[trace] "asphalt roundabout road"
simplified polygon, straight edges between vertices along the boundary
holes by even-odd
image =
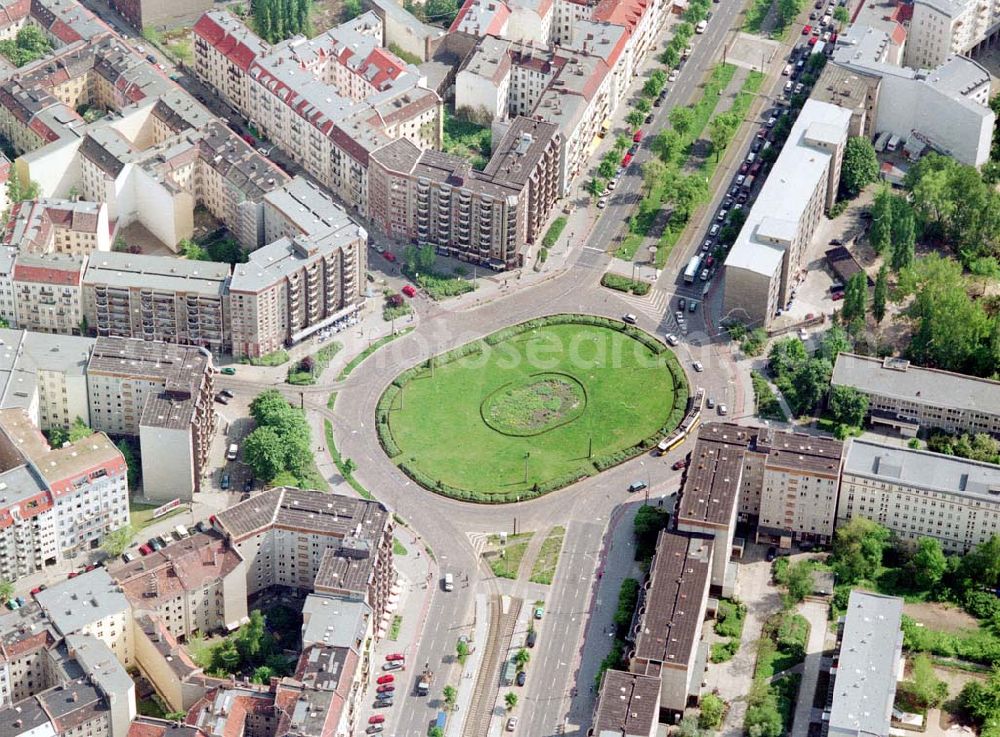
[[[652,335],[614,319],[590,315],[564,314],[534,319],[501,330],[420,363],[397,376],[381,396],[376,409],[376,428],[384,451],[408,477],[426,489],[461,500],[490,503],[518,502],[559,489],[645,452],[680,422],[686,408],[689,384],[672,351]]]

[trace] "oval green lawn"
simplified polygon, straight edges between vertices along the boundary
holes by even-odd
[[[390,433],[402,452],[394,460],[413,468],[432,481],[486,496],[515,500],[520,493],[530,495],[534,486],[559,478],[594,474],[593,458],[624,450],[656,434],[667,421],[676,401],[673,378],[666,364],[674,358],[667,349],[658,357],[646,346],[618,330],[585,324],[553,324],[521,333],[488,348],[485,353],[461,358],[407,381],[388,414]],[[568,414],[568,420],[538,434],[523,436],[499,432],[484,421],[481,411],[495,401],[498,390],[514,398],[523,397],[523,392],[508,392],[505,387],[532,386],[535,374],[567,374],[584,386],[587,400],[582,412]],[[539,409],[540,422],[548,421]]]

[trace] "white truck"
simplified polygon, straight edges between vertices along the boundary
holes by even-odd
[[[700,269],[702,259],[700,255],[696,255],[691,258],[684,273],[684,281],[689,284],[693,283],[697,277]]]

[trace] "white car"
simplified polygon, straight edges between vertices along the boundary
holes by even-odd
[[[728,407],[724,404],[719,404],[717,410],[718,414],[721,416],[726,416],[728,413]]]
[[[677,69],[673,69],[668,76],[668,82],[671,83],[675,82],[677,78],[679,73]]]
[[[631,325],[635,325],[637,322],[637,315],[630,313],[628,313],[622,316],[623,323],[624,322]]]
[[[800,340],[805,341],[808,337],[808,333],[806,329],[804,328],[800,328],[798,332],[798,336]]]
[[[608,203],[608,199],[605,197],[603,198],[602,198],[598,201],[597,206],[600,210],[606,207]]]
[[[506,732],[514,732],[517,726],[518,722],[518,717],[514,716],[509,718],[506,724]]]
[[[704,368],[701,362],[697,361],[695,361],[692,365],[695,372],[696,372],[700,373],[704,371]]]
[[[679,340],[676,335],[672,334],[666,334],[665,338],[669,345],[673,346],[677,346],[679,344]]]

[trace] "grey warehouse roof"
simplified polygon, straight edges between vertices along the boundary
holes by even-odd
[[[83,573],[76,577],[62,582],[36,594],[36,599],[49,616],[55,626],[64,636],[76,632],[89,625],[120,612],[127,612],[130,605],[118,585],[104,568],[97,568],[92,571]]]

